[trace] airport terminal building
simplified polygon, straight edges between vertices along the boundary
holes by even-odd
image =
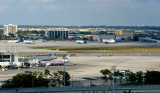
[[[53,40],[63,40],[68,39],[69,33],[69,31],[63,30],[55,30],[51,31],[45,31],[45,35],[48,39]]]

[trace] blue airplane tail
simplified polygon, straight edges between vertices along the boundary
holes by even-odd
[[[18,40],[16,43],[23,42],[24,41],[24,37],[23,39]]]

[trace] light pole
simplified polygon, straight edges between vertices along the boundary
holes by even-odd
[[[113,88],[113,93],[114,93],[114,72],[118,70],[114,68],[116,68],[116,65],[112,66],[111,72],[112,70],[113,72],[113,85],[112,90]]]
[[[65,93],[65,56],[63,56],[64,62],[64,93]]]
[[[142,73],[143,79],[142,77],[143,84],[144,86],[144,80],[145,82],[144,78],[145,74],[143,71]]]

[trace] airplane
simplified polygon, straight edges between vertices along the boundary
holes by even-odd
[[[87,42],[83,40],[76,40],[75,42],[78,44],[85,44]]]
[[[65,57],[64,57],[60,60],[43,60],[38,62],[40,63],[36,66],[46,66],[59,65],[64,65],[64,63],[66,63],[70,61],[69,58],[69,56]]]
[[[34,44],[34,42],[32,41],[22,41],[26,44]]]
[[[107,43],[115,43],[115,40],[113,39],[102,39],[102,42]]]
[[[23,67],[24,63],[25,62],[13,62],[13,66],[16,67]]]
[[[15,43],[24,42],[26,44],[34,44],[34,42],[32,41],[28,41],[24,40],[24,37],[23,39],[15,40],[9,40],[4,42],[11,43]]]
[[[64,63],[64,61],[60,60],[53,60],[49,61],[40,61],[40,64],[43,65],[49,66],[54,65],[63,65]]]
[[[24,62],[0,62],[0,66],[3,67],[13,66],[16,67],[23,67],[24,66]]]
[[[16,43],[23,42],[23,39],[18,39],[20,40],[10,40],[4,42],[11,43]]]
[[[0,62],[0,66],[3,67],[12,66],[12,62]]]
[[[25,44],[34,44],[34,42],[33,41],[29,41],[25,40],[24,39],[23,37],[23,41]]]

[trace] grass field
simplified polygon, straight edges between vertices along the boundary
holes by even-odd
[[[94,53],[109,52],[160,52],[160,47],[34,47],[34,49],[47,49],[54,50],[58,49],[64,51],[66,51],[70,53]]]

